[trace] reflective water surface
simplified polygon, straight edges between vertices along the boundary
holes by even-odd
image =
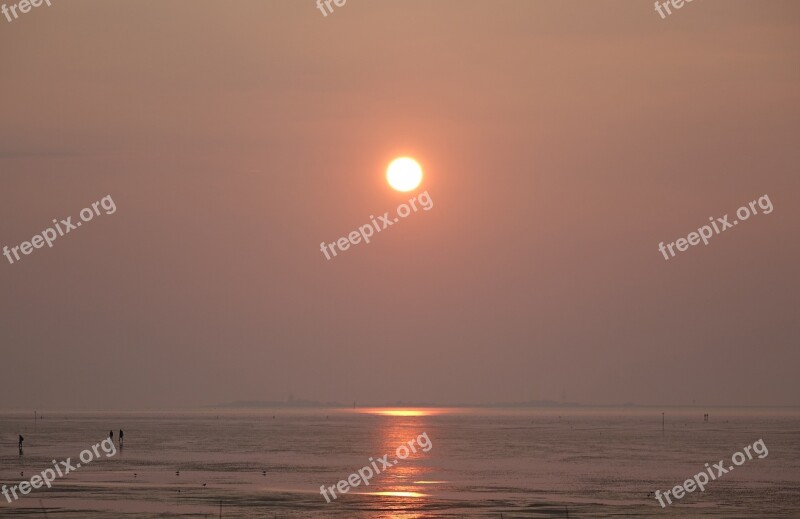
[[[54,482],[53,489],[38,489],[10,504],[0,495],[0,516],[65,517],[267,517],[415,518],[432,517],[698,517],[800,517],[800,417],[796,412],[670,409],[662,432],[661,409],[541,409],[537,410],[427,409],[341,409],[126,413],[54,413],[37,422],[27,414],[0,414],[0,484],[14,485],[52,466],[52,460],[77,459],[80,452],[122,428],[125,432],[125,446],[110,458],[103,457]],[[651,492],[673,488],[703,469],[705,464],[726,458],[762,437],[770,452],[767,457],[750,461],[663,510]],[[333,486],[386,455],[393,463],[378,474],[327,504],[319,486]],[[419,446],[404,459],[398,459],[396,448],[425,433],[431,442],[426,453]],[[17,434],[25,436],[23,456],[17,451]],[[702,421],[705,412],[712,414],[709,423]]]

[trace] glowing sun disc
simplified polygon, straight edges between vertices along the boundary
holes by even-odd
[[[422,179],[422,170],[419,164],[413,159],[406,157],[402,157],[392,161],[387,170],[386,177],[390,186],[396,190],[404,192],[415,189],[420,183]]]

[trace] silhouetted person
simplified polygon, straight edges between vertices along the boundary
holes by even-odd
[[[120,448],[121,446],[122,448],[124,439],[123,441],[124,434],[123,430],[120,429],[119,434],[119,440]]]
[[[113,441],[114,436],[113,431],[112,429],[110,432],[109,430],[109,438]]]
[[[20,434],[19,436],[19,449],[22,450],[23,446],[24,439]]]

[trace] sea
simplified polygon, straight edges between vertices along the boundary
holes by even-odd
[[[73,518],[237,518],[540,518],[800,518],[800,410],[767,408],[643,408],[639,407],[455,408],[393,408],[213,409],[148,412],[10,412],[0,413],[0,483],[11,488],[69,459],[74,469],[53,481],[51,487],[31,488],[16,500],[0,496],[0,517]],[[732,456],[759,441],[767,448],[712,480],[706,485],[662,507],[653,492],[666,492],[722,460],[724,468],[733,467]],[[92,447],[106,440],[113,429],[114,449],[92,451]],[[375,474],[370,478],[351,477],[366,466]],[[119,429],[124,430],[124,444],[119,447]],[[21,452],[18,445],[18,435],[25,437]]]

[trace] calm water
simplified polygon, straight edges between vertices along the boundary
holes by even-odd
[[[429,410],[418,416],[390,416],[360,411],[323,409],[299,411],[278,410],[116,414],[54,413],[35,424],[31,415],[0,414],[0,482],[13,486],[70,456],[74,465],[81,451],[106,438],[109,429],[125,430],[125,446],[114,457],[96,460],[54,483],[53,489],[37,489],[10,505],[0,495],[0,516],[59,517],[219,517],[221,504],[223,517],[339,517],[343,518],[502,517],[717,517],[721,518],[800,517],[800,414],[774,411],[668,410],[663,434],[660,410],[592,409],[518,410]],[[732,454],[761,438],[768,447],[769,456],[745,462],[742,466],[663,510],[650,493],[667,490],[723,458],[728,466]],[[320,485],[331,486],[385,453],[394,458],[395,448],[426,432],[433,445],[430,451],[415,454],[329,504],[319,493]],[[18,456],[17,434],[25,436],[24,455]],[[710,423],[703,423],[703,412],[711,413]]]

